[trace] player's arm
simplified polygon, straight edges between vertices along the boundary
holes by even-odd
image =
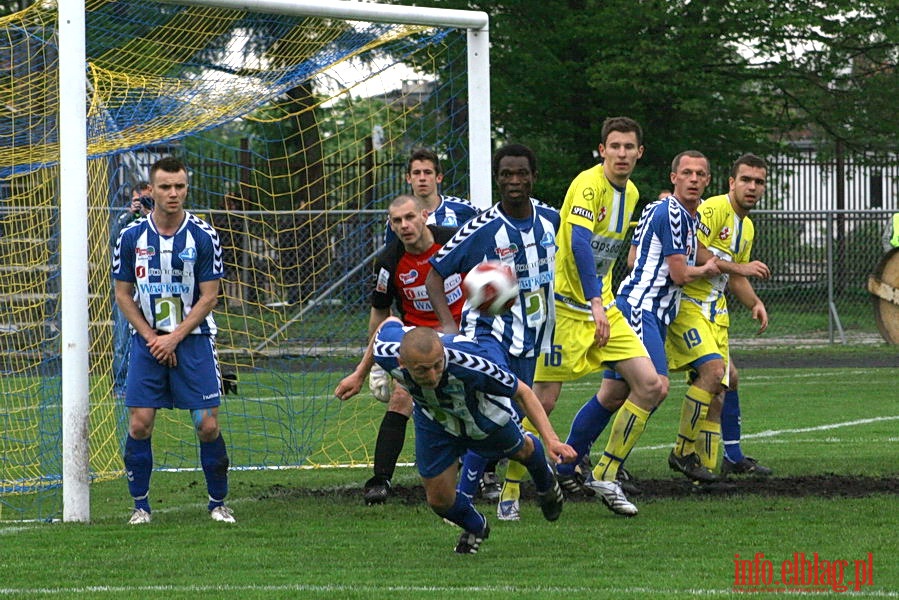
[[[627,267],[628,271],[632,271],[636,262],[637,250],[637,246],[632,244],[629,248],[627,259]]]
[[[452,334],[459,333],[459,328],[454,319],[446,298],[446,294],[444,290],[444,277],[432,266],[426,278],[425,286],[433,310],[440,322],[442,332]]]
[[[739,263],[727,261],[719,261],[719,267],[720,271],[729,275],[736,275],[744,277],[756,277],[760,279],[768,279],[770,276],[770,270],[768,266],[761,261],[756,260],[746,263]]]
[[[721,273],[718,267],[718,260],[713,256],[700,266],[692,266],[687,264],[687,258],[685,254],[672,254],[665,257],[669,270],[670,277],[674,283],[681,286],[699,279],[712,277]]]
[[[739,301],[750,310],[752,318],[759,322],[759,329],[756,334],[761,334],[767,329],[768,323],[768,317],[765,305],[757,295],[748,279],[738,274],[732,274],[727,282],[730,290]]]
[[[375,364],[373,353],[366,351],[353,372],[341,381],[341,385],[345,387],[345,391],[349,392],[349,397],[359,393],[366,378]],[[374,335],[384,321],[390,316],[390,312],[389,308],[381,308],[371,307],[370,316],[368,327],[368,335],[369,347],[374,338]]]
[[[569,463],[576,459],[577,453],[572,447],[560,441],[551,424],[539,400],[533,390],[526,384],[519,380],[517,388],[513,398],[523,409],[525,414],[536,428],[545,446],[547,452],[557,464],[563,462]]]
[[[135,330],[144,340],[148,341],[157,335],[145,318],[138,304],[134,299],[135,283],[121,280],[115,280],[115,297],[116,303],[123,316],[125,317]]]
[[[122,314],[134,328],[136,332],[146,341],[148,347],[160,337],[146,320],[140,307],[134,299],[135,283],[116,279],[115,286],[115,294],[116,302]],[[173,354],[158,351],[152,354],[160,364],[174,367],[176,363]]]
[[[151,354],[158,360],[170,366],[175,366],[177,362],[175,351],[180,342],[203,322],[216,306],[218,301],[220,279],[213,279],[199,282],[199,297],[194,303],[190,311],[170,334],[157,336],[147,344]]]
[[[602,302],[602,282],[597,275],[591,244],[592,232],[585,227],[577,225],[571,225],[572,229],[571,241],[572,253],[579,276],[584,296],[590,306],[595,325],[594,340],[598,347],[603,347],[608,343],[610,332],[610,326]]]
[[[374,344],[377,337],[377,333],[383,325],[389,322],[395,322],[402,323],[397,317],[387,316],[375,329],[370,338],[362,359],[353,372],[338,383],[334,393],[337,398],[341,400],[347,400],[358,394],[361,389],[364,379],[374,362]],[[365,374],[360,376],[360,372]]]

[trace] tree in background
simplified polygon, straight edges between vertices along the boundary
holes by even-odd
[[[523,141],[536,149],[540,163],[536,195],[558,205],[572,176],[594,162],[600,124],[606,116],[625,114],[638,119],[645,127],[646,152],[633,176],[646,200],[667,184],[671,158],[682,149],[697,148],[711,158],[716,177],[711,186],[713,192],[726,186],[726,168],[740,152],[771,153],[787,149],[787,142],[798,132],[813,135],[824,150],[839,140],[851,148],[895,148],[899,124],[893,114],[899,22],[894,0],[823,0],[813,3],[797,1],[730,0],[708,3],[685,0],[518,0],[514,2],[443,0],[430,4],[437,7],[482,10],[490,14],[492,110],[496,139]]]

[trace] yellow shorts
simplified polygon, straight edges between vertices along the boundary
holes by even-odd
[[[722,383],[729,385],[729,347],[728,328],[711,322],[703,315],[699,306],[687,300],[682,300],[676,318],[668,327],[665,348],[670,370],[674,371],[690,369],[716,358],[722,358],[725,363],[725,374]]]
[[[619,309],[614,305],[605,311],[610,324],[610,339],[606,346],[601,348],[597,347],[594,342],[595,326],[593,321],[572,317],[568,311],[556,303],[556,322],[553,337],[552,352],[541,356],[538,360],[534,380],[548,382],[572,381],[593,373],[599,372],[617,362],[636,357],[649,357],[643,343],[627,322]]]

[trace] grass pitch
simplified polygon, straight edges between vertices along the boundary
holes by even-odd
[[[775,469],[775,479],[757,487],[741,482],[738,494],[697,494],[668,469],[665,459],[673,442],[683,384],[675,374],[668,399],[653,417],[627,465],[647,489],[633,498],[641,513],[630,520],[612,514],[597,502],[568,502],[559,522],[545,523],[536,504],[526,496],[520,523],[497,522],[494,505],[477,503],[491,521],[492,533],[476,556],[459,556],[451,553],[459,530],[442,522],[425,506],[414,468],[400,467],[395,481],[404,492],[384,506],[363,507],[360,486],[369,474],[367,468],[233,472],[229,500],[239,522],[233,527],[210,521],[205,510],[205,488],[201,473],[155,473],[152,481],[153,524],[137,528],[126,525],[130,504],[124,480],[92,486],[92,524],[0,523],[0,598],[38,598],[360,598],[682,598],[689,595],[743,598],[747,593],[734,582],[743,560],[770,566],[779,581],[785,564],[803,560],[847,564],[842,580],[852,589],[857,561],[871,560],[874,576],[860,586],[854,597],[899,598],[899,566],[895,560],[899,471],[899,398],[895,368],[847,368],[743,369],[741,380],[745,450]],[[598,379],[568,384],[552,421],[563,438],[577,408],[595,391]],[[834,569],[818,577],[818,586],[795,584],[755,586],[758,595],[784,591],[837,596]]]

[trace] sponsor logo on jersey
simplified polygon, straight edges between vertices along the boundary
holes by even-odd
[[[448,290],[461,286],[463,279],[462,274],[450,274],[444,281],[444,289]]]
[[[375,287],[376,292],[381,293],[386,293],[388,288],[389,280],[389,273],[385,268],[381,268],[378,274]]]
[[[593,187],[586,187],[582,192],[582,197],[588,201],[592,201],[595,197],[595,191]],[[591,219],[592,221],[592,216]]]
[[[169,294],[176,295],[187,294],[191,292],[191,285],[179,282],[170,282],[168,283],[142,283],[138,286],[141,292],[153,295]]]
[[[433,312],[433,307],[429,300],[416,300],[411,303],[415,309],[420,312],[424,312],[428,313]]]
[[[457,286],[455,289],[446,291],[447,304],[451,305],[462,299],[463,295],[462,288]]]
[[[152,257],[156,255],[156,250],[154,246],[149,246],[146,248],[136,247],[135,249],[136,259],[147,259]]]
[[[697,229],[705,235],[708,236],[710,235],[710,227],[701,221],[697,221]]]
[[[419,286],[403,288],[403,294],[406,299],[411,300],[415,300],[426,299],[428,296],[426,288],[423,284]]]
[[[180,269],[167,269],[153,268],[149,268],[147,271],[150,276],[161,276],[165,275],[178,276],[182,276],[184,272]]]
[[[617,256],[621,248],[626,243],[630,243],[623,240],[616,240],[599,236],[596,236],[592,238],[590,243],[595,255],[610,256]]]
[[[412,270],[406,273],[398,273],[398,278],[404,285],[408,285],[415,282],[419,276],[419,272],[413,268]]]
[[[184,261],[196,261],[197,257],[197,253],[196,248],[192,247],[188,247],[183,250],[178,256]]]
[[[571,214],[582,217],[593,222],[594,216],[593,212],[588,209],[584,207],[576,206],[571,207]]]
[[[504,248],[498,247],[493,250],[499,258],[505,258],[510,256],[514,256],[519,250],[518,245],[513,243],[508,246]]]
[[[524,277],[526,278],[519,277],[519,286],[522,291],[530,291],[538,289],[545,284],[550,284],[553,280],[553,272],[545,272],[533,277]]]

